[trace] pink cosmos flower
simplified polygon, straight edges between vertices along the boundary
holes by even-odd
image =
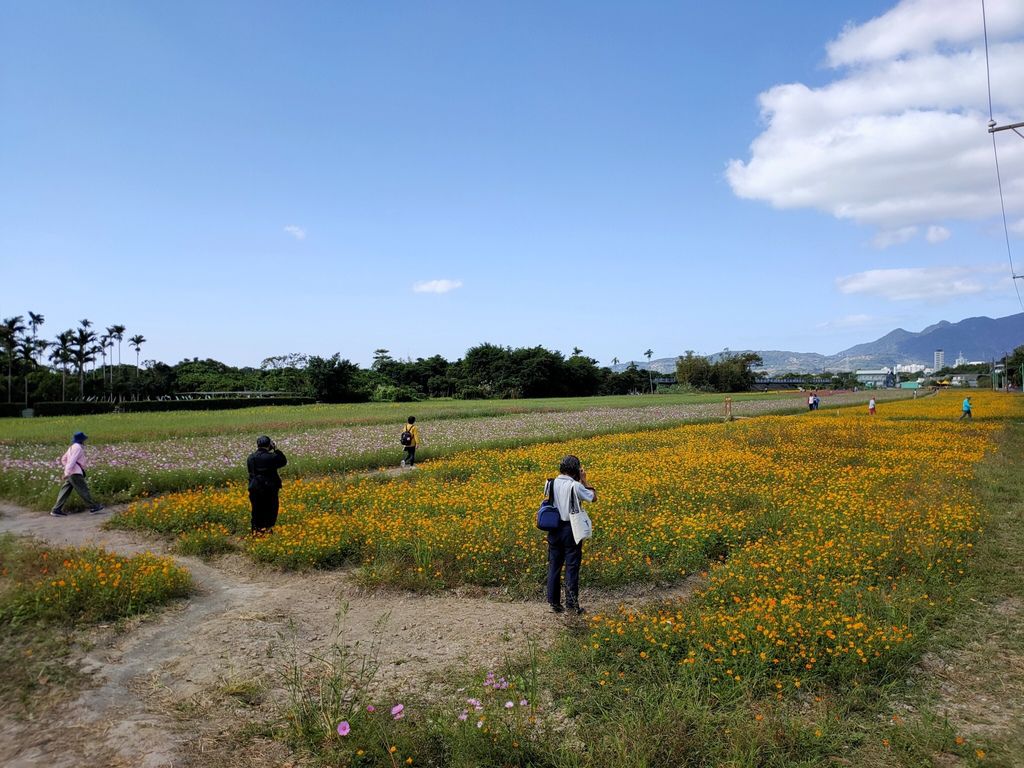
[[[370,713],[376,712],[375,711],[375,706],[371,704],[370,704],[366,706],[366,711]]]
[[[347,736],[351,731],[350,724],[346,721],[341,721],[337,727],[337,731],[340,736]]]
[[[468,717],[468,712],[467,710],[463,710],[458,716],[458,720],[462,721],[466,721]]]
[[[396,720],[401,719],[404,715],[404,705],[400,703],[392,707],[391,712],[392,717]]]
[[[528,702],[525,698],[521,700],[520,699],[519,706],[524,707],[528,706]]]

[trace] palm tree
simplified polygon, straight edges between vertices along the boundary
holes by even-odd
[[[107,329],[111,339],[117,341],[118,357],[118,370],[121,365],[121,344],[127,326],[115,324]],[[113,388],[113,383],[114,373],[117,369],[113,369],[113,358],[111,354],[111,364],[112,368],[111,377],[111,385]]]
[[[44,315],[35,313],[31,311],[28,312],[29,318],[29,325],[32,330],[32,340],[35,341],[37,334],[38,327],[44,324],[45,320]]]
[[[74,330],[68,329],[58,335],[49,359],[55,363],[61,365],[62,381],[62,401],[66,401],[66,378],[68,370],[68,364],[73,361],[73,350]]]
[[[90,322],[83,319],[80,328],[75,331],[72,342],[72,358],[78,370],[80,382],[80,398],[84,398],[84,373],[86,364],[94,360],[96,348],[93,344],[96,339],[96,333],[88,330]]]
[[[648,368],[650,385],[651,389],[652,395],[654,391],[653,382],[653,376],[651,368],[651,360],[653,353],[653,349],[649,349],[645,351],[644,356],[646,356],[648,360]]]
[[[18,357],[22,364],[23,368],[24,398],[24,406],[28,409],[29,401],[29,375],[33,367],[38,365],[36,361],[36,355],[45,350],[49,343],[44,340],[37,340],[32,336],[25,334],[17,339],[17,349]]]
[[[138,380],[139,370],[139,356],[142,344],[146,342],[145,336],[138,334],[133,336],[128,340],[130,345],[133,347],[136,352],[137,357],[136,370],[136,381]]]
[[[617,366],[619,363],[619,359],[618,357],[614,357],[613,356],[612,361],[613,366]]]
[[[575,357],[580,356],[583,350],[580,348],[576,346],[574,346],[572,350],[572,356]]]
[[[17,335],[26,329],[23,323],[23,317],[19,315],[5,319],[0,327],[0,343],[2,343],[8,364],[8,382],[7,387],[8,403],[12,403],[12,381],[13,363],[17,341]]]

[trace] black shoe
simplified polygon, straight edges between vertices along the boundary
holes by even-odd
[[[586,610],[580,606],[576,605],[568,605],[567,610],[571,613],[579,615],[585,614]]]
[[[69,515],[61,509],[55,509],[50,512],[50,516],[59,517],[65,517]]]
[[[565,609],[562,604],[558,603],[549,603],[551,610],[555,613],[564,613]]]
[[[90,508],[89,512],[92,514],[97,514],[101,513],[105,511],[105,507],[101,504],[97,504]]]

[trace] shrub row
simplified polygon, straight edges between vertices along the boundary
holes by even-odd
[[[120,403],[117,407],[121,412],[142,412],[192,410],[229,410],[263,406],[309,405],[315,403],[315,399],[311,397],[276,397],[272,398],[227,398],[200,400],[158,401],[141,401]]]
[[[305,405],[314,403],[316,399],[308,397],[277,397],[273,398],[231,398],[196,400],[152,401],[130,401],[118,403],[100,401],[96,402],[71,401],[65,402],[36,402],[32,407],[36,416],[71,416],[120,412],[143,412],[197,410],[224,410],[273,405]],[[0,417],[20,417],[24,406],[20,404],[0,404]]]

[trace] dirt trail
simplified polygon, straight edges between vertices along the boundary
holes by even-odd
[[[54,768],[99,764],[160,768],[183,765],[186,742],[196,739],[202,723],[182,726],[181,716],[191,701],[233,682],[271,678],[280,667],[282,642],[309,651],[325,649],[338,639],[334,629],[342,605],[347,607],[341,641],[357,653],[368,652],[383,635],[386,639],[377,653],[381,677],[404,689],[422,691],[440,682],[448,670],[458,667],[492,666],[525,647],[529,638],[548,644],[567,623],[549,612],[545,603],[503,600],[499,596],[421,595],[363,590],[348,571],[281,572],[256,566],[240,556],[222,558],[213,564],[180,555],[176,560],[192,572],[197,591],[191,598],[138,624],[130,632],[111,634],[81,658],[82,668],[92,675],[92,684],[75,701],[44,722],[23,723],[0,717],[0,764],[14,768],[45,765]],[[83,513],[60,519],[0,502],[0,531],[32,536],[54,545],[99,545],[117,553],[164,552],[167,545],[132,533],[101,529],[108,516]],[[607,610],[622,602],[688,596],[696,582],[691,579],[669,590],[640,589],[604,594],[584,590],[583,598],[592,609]]]

